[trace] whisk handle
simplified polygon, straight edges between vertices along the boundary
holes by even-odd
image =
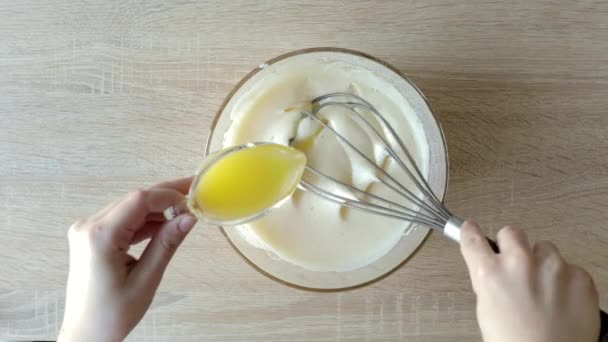
[[[600,333],[599,337],[598,342],[607,342],[608,340],[608,315],[605,311],[601,310],[600,311]]]
[[[457,242],[460,242],[460,229],[463,223],[463,221],[457,217],[453,216],[447,222],[444,228],[444,234],[451,239]],[[499,248],[495,241],[489,238],[486,238],[493,251],[496,253],[500,252]]]
[[[486,238],[488,242],[488,243],[492,249],[495,253],[500,253],[500,250],[496,242],[493,240],[487,237]]]

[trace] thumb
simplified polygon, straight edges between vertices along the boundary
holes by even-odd
[[[461,235],[460,248],[468,269],[473,284],[475,284],[477,275],[480,269],[496,258],[496,254],[492,250],[485,236],[476,222],[472,220],[466,220],[461,227]]]
[[[146,247],[139,260],[131,273],[133,281],[139,283],[138,285],[155,288],[159,285],[166,267],[177,249],[188,233],[196,223],[196,219],[191,214],[182,214],[163,224]]]

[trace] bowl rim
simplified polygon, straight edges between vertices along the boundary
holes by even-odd
[[[448,191],[449,177],[449,154],[443,128],[431,106],[427,98],[417,85],[399,69],[387,62],[377,57],[357,50],[335,47],[310,47],[291,51],[277,56],[266,61],[253,69],[244,76],[231,90],[227,95],[217,111],[211,123],[205,144],[204,153],[204,158],[210,154],[211,142],[219,120],[225,108],[242,86],[255,75],[267,66],[296,55],[319,52],[332,52],[349,54],[364,58],[380,64],[394,72],[412,87],[421,98],[428,109],[434,122],[438,129],[444,151],[444,161],[446,166],[445,173],[445,181],[443,185],[444,190],[440,200],[444,201]],[[240,256],[243,260],[257,271],[267,277],[281,284],[295,289],[313,292],[325,293],[349,291],[365,287],[382,280],[390,275],[400,268],[414,256],[418,253],[420,249],[426,242],[430,233],[434,229],[429,230],[421,241],[411,254],[391,269],[379,276],[359,284],[338,288],[331,288],[323,289],[304,286],[292,283],[279,278],[263,269],[247,257],[234,243],[226,232],[224,226],[218,226],[222,234],[228,241],[230,245]]]

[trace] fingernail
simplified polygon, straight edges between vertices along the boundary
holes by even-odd
[[[178,223],[178,227],[181,232],[186,233],[190,231],[192,229],[196,222],[196,220],[193,216],[189,215],[185,215],[185,216],[181,218],[180,222]]]

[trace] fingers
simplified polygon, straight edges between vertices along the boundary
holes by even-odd
[[[83,224],[76,225],[69,231],[74,231],[81,226],[89,227],[91,237],[101,249],[106,250],[128,251],[130,244],[144,240],[154,234],[154,229],[149,228],[135,236],[136,232],[144,226],[146,222],[159,222],[156,226],[160,226],[162,222],[166,221],[163,212],[166,208],[177,206],[184,201],[184,194],[187,193],[193,177],[185,177],[179,179],[163,182],[144,190],[135,191],[122,198],[113,201],[101,210],[85,220]]]
[[[153,186],[152,188],[163,188],[172,189],[177,191],[185,195],[189,192],[189,189],[193,180],[194,176],[188,176],[181,178],[177,179],[163,182]]]
[[[548,241],[540,241],[535,244],[533,249],[533,253],[537,258],[539,260],[545,260],[551,258],[559,258],[561,259],[559,251],[556,246],[552,243]]]
[[[152,186],[151,188],[160,189],[158,188],[172,189],[177,191],[183,194],[187,194],[188,192],[194,176],[187,176],[180,178],[176,179],[162,182]],[[94,221],[103,217],[112,209],[124,200],[124,198],[120,198],[112,202],[91,217],[91,220]]]
[[[188,176],[181,178],[167,181],[159,183],[149,188],[152,189],[171,189],[179,192],[183,194],[187,194],[192,181],[194,176]],[[125,197],[114,200],[105,207],[90,217],[90,221],[95,221],[102,218],[110,212],[114,208],[119,204],[125,200]]]
[[[166,220],[166,219],[163,213],[152,213],[148,214],[145,221],[148,222],[165,222]]]
[[[197,219],[188,214],[183,214],[163,224],[152,238],[130,275],[132,281],[139,283],[133,287],[144,286],[157,287],[168,264],[178,247],[195,224]]]
[[[587,271],[582,268],[574,265],[570,267],[570,275],[573,281],[573,286],[576,291],[580,291],[582,293],[587,293],[590,297],[593,302],[599,304],[599,295],[595,284],[592,277]]]
[[[149,214],[156,213],[162,213],[166,208],[179,203],[184,200],[183,194],[173,189],[163,188],[149,188],[151,189],[137,191],[130,194],[123,200],[109,211],[105,217],[101,219],[101,224],[110,241],[122,250],[127,249],[136,231],[140,229],[146,221]]]
[[[133,245],[150,238],[157,234],[161,227],[163,226],[164,222],[147,222],[143,227],[136,231],[130,242],[130,245]]]
[[[526,254],[530,252],[530,247],[527,236],[522,230],[516,227],[510,226],[506,226],[499,231],[497,235],[497,241],[502,254]]]
[[[92,215],[89,219],[91,222],[95,222],[102,218],[115,207],[125,198],[120,198],[113,201],[96,213]]]
[[[495,259],[496,255],[492,250],[480,228],[476,222],[471,220],[466,220],[461,227],[461,236],[460,247],[471,276],[477,272],[480,266],[485,262]]]
[[[598,296],[597,289],[590,274],[579,266],[569,264],[564,260],[556,246],[552,243],[548,241],[540,241],[534,245],[532,251],[537,261],[539,268],[539,277],[545,291],[545,295],[550,297],[564,287],[570,286],[574,291],[588,295],[594,302],[598,302]]]
[[[539,274],[546,282],[552,282],[554,278],[561,278],[565,277],[568,266],[561,256],[556,246],[550,242],[546,241],[541,241],[536,243],[533,249],[533,253],[540,268]]]
[[[594,287],[580,287],[585,281],[581,282],[582,279],[585,278],[586,272],[576,266],[570,265],[562,258],[557,248],[553,243],[546,241],[540,241],[534,245],[532,251],[536,260],[537,270],[536,276],[540,285],[539,287],[543,289],[542,295],[549,300],[564,296],[559,294],[564,292],[569,288],[573,288],[580,293],[593,293],[587,290]]]

